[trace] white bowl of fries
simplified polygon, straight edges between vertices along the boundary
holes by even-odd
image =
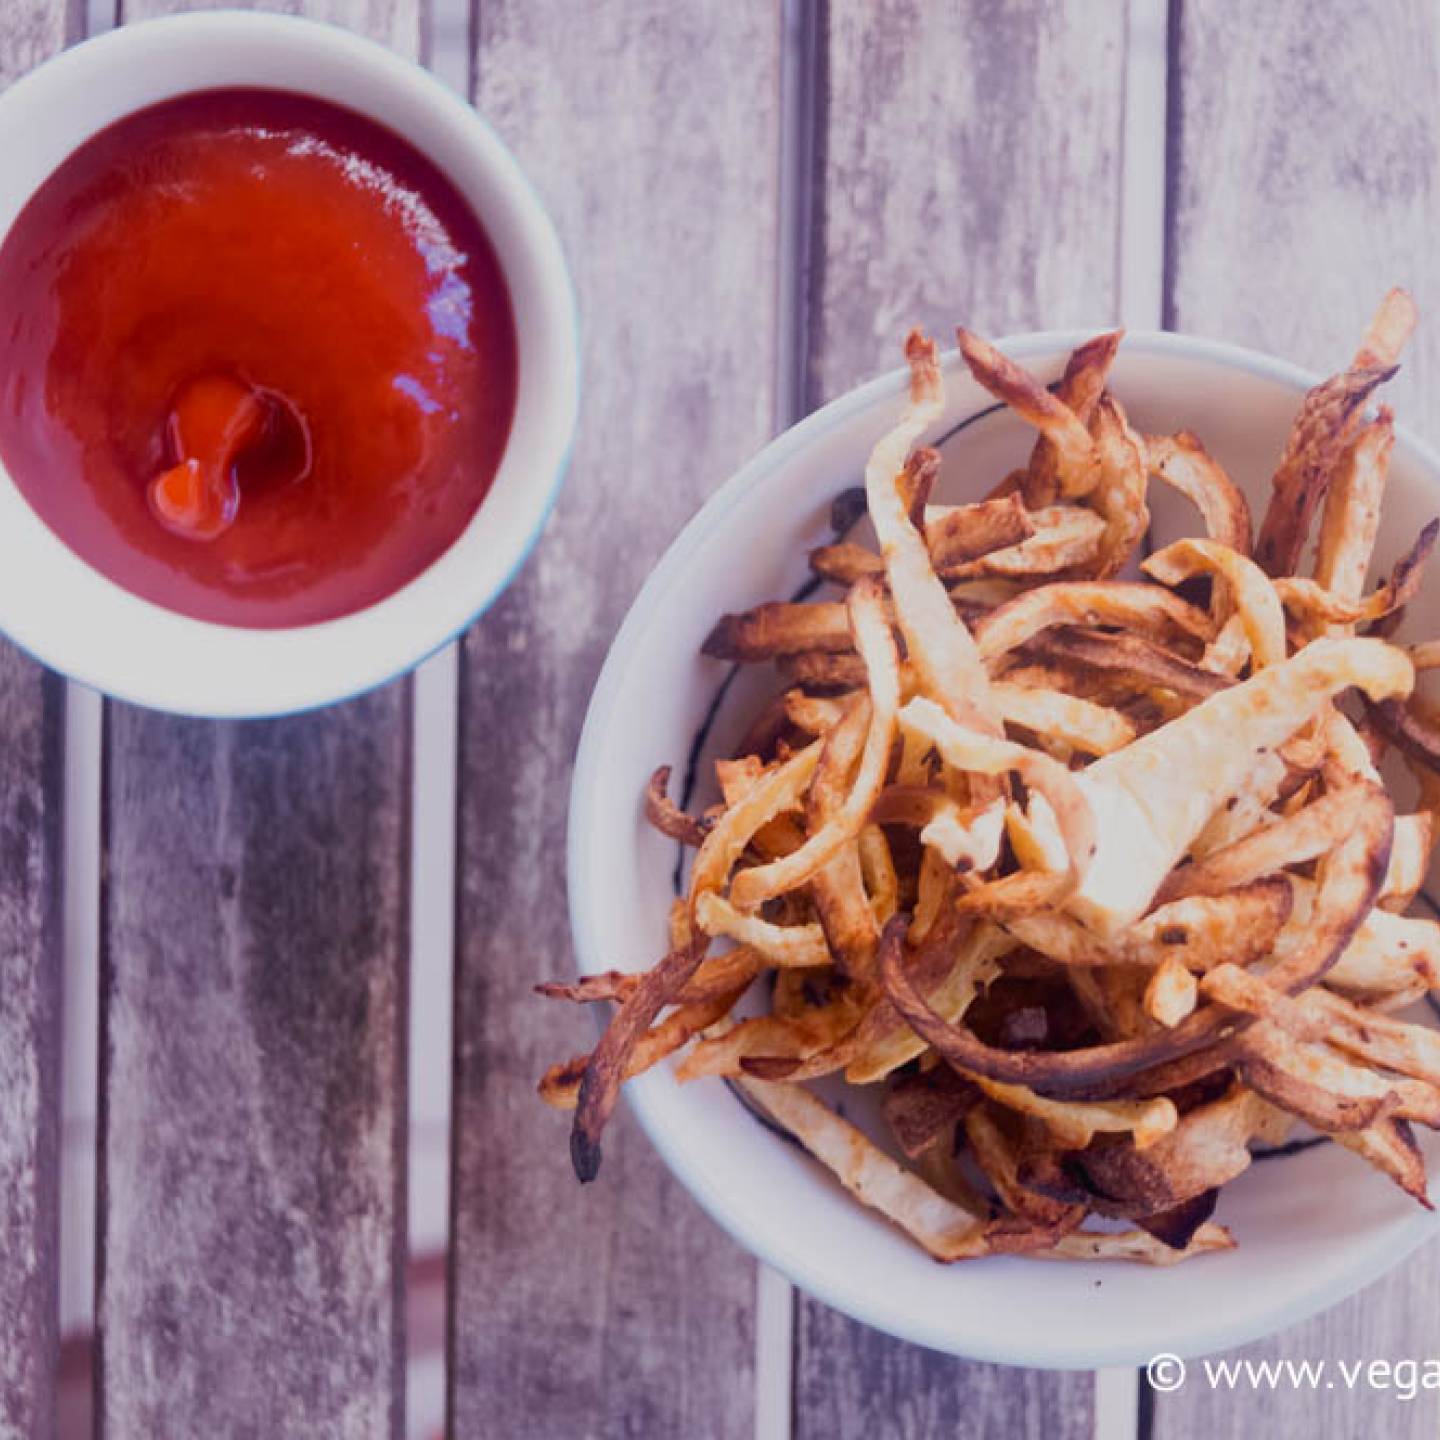
[[[1372,1281],[1437,1230],[1424,1190],[1440,1114],[1440,1038],[1427,1005],[1440,979],[1440,929],[1424,896],[1440,796],[1440,724],[1421,698],[1440,612],[1425,566],[1440,505],[1440,460],[1373,405],[1415,320],[1407,295],[1391,293],[1347,370],[1325,383],[1279,360],[1186,336],[1039,334],[943,355],[912,339],[909,366],[839,399],[776,441],[720,490],[673,545],[634,604],[598,683],[581,744],[572,799],[568,882],[582,981],[549,989],[563,999],[621,1001],[597,1050],[548,1074],[541,1093],[576,1110],[571,1150],[582,1179],[596,1177],[603,1124],[623,1086],[653,1142],[698,1201],[747,1248],[823,1301],[895,1335],[967,1357],[1050,1368],[1126,1364],[1229,1347],[1296,1322]]]

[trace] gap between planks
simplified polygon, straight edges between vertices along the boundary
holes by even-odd
[[[798,422],[805,414],[810,255],[819,69],[819,7],[810,0],[784,0],[782,11],[780,121],[778,156],[777,277],[772,413],[777,434]],[[757,1261],[756,1280],[754,1421],[756,1440],[789,1440],[793,1432],[795,1295],[789,1280],[769,1267]]]

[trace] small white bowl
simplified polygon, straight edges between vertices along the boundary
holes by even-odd
[[[1239,1344],[1294,1323],[1373,1281],[1439,1229],[1440,1223],[1356,1157],[1332,1145],[1258,1162],[1222,1192],[1217,1218],[1232,1227],[1240,1248],[1164,1270],[1123,1263],[1063,1263],[1006,1257],[942,1266],[844,1191],[808,1156],[759,1125],[722,1083],[703,1080],[682,1087],[667,1066],[627,1084],[626,1093],[658,1151],[703,1207],[742,1244],[808,1292],[859,1320],[923,1345],[977,1359],[1042,1367],[1133,1366],[1162,1351],[1188,1355]],[[828,539],[829,502],[859,482],[869,449],[898,416],[906,377],[898,370],[836,401],[778,439],[721,488],[670,548],[633,605],[600,677],[585,725],[572,791],[568,863],[572,924],[582,972],[649,965],[663,951],[676,848],[645,825],[638,797],[655,765],[674,762],[679,775],[727,668],[698,654],[716,616],[790,594],[806,579],[805,552]],[[1138,334],[1123,342],[1111,382],[1138,427],[1153,434],[1192,428],[1246,490],[1258,517],[1299,396],[1315,378],[1286,363],[1229,346],[1168,334]],[[953,353],[946,358],[947,412],[930,439],[943,449],[942,499],[972,499],[1026,456],[1033,434],[980,390]],[[1377,559],[1388,565],[1440,507],[1440,458],[1402,429],[1395,448]],[[737,740],[765,684],[742,677],[725,696],[700,767]],[[1048,333],[1006,341],[1001,348],[1050,381],[1082,333]],[[1199,530],[1195,513],[1158,484],[1151,487],[1157,543]],[[1440,628],[1436,585],[1431,581],[1410,611],[1415,631]],[[846,1114],[863,1125],[874,1122],[858,1091],[849,1089]],[[1434,1170],[1440,1147],[1428,1132],[1421,1139]]]
[[[366,690],[407,670],[469,625],[509,583],[538,537],[566,468],[578,408],[578,339],[573,294],[556,232],[512,156],[478,114],[424,71],[377,44],[334,27],[281,15],[213,11],[125,26],[68,51],[29,74],[0,96],[0,133],[25,140],[0,147],[0,239],[54,168],[87,139],[128,114],[182,94],[228,86],[293,90],[359,111],[405,138],[444,172],[475,211],[495,248],[510,291],[518,342],[518,391],[511,433],[493,484],[470,524],[440,558],[402,589],[361,611],[324,623],[286,629],[245,629],[201,622],[140,599],[84,563],[36,514],[0,469],[0,630],[44,663],[106,693],[160,709],[215,716],[275,714],[318,706]]]

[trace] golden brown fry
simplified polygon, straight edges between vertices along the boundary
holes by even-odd
[[[1185,538],[1148,557],[1141,566],[1148,575],[1166,585],[1177,585],[1193,576],[1207,573],[1217,576],[1225,582],[1230,603],[1242,622],[1256,668],[1278,664],[1287,657],[1284,612],[1273,584],[1259,567],[1238,551],[1214,541]]]
[[[1376,640],[1327,638],[1315,642],[1293,657],[1207,699],[1188,713],[1094,764],[1076,779],[1099,825],[1100,842],[1090,870],[1070,906],[1072,913],[1100,934],[1113,934],[1145,912],[1166,876],[1216,811],[1248,784],[1258,761],[1291,735],[1338,691],[1353,684],[1375,697],[1408,693],[1414,675],[1404,654]]]
[[[859,767],[849,792],[821,827],[810,834],[798,851],[766,865],[739,873],[731,885],[731,899],[740,910],[754,909],[766,900],[806,882],[827,865],[858,834],[882,788],[895,735],[900,695],[899,658],[884,610],[879,581],[872,577],[856,584],[847,601],[856,646],[866,664],[871,719]]]
[[[1069,859],[1068,884],[1072,889],[1083,880],[1095,848],[1095,831],[1090,809],[1070,772],[1048,757],[1018,745],[970,731],[947,716],[934,702],[922,697],[909,702],[901,713],[901,726],[926,738],[936,747],[948,765],[963,772],[994,776],[1010,772],[1018,774],[1030,789],[1046,799],[1053,810]],[[991,889],[1008,884],[1004,880],[993,882]]]
[[[857,654],[850,653],[842,654],[819,651],[808,651],[780,658],[779,668],[782,674],[789,682],[807,691],[821,692],[828,695],[842,693],[862,688],[867,683],[864,663]]]
[[[782,925],[764,920],[755,915],[742,912],[721,896],[711,892],[698,897],[695,913],[696,923],[707,937],[731,939],[747,947],[775,966],[804,968],[831,964],[832,955],[826,932],[820,924]]]
[[[1197,437],[1186,430],[1169,437],[1145,436],[1144,447],[1151,473],[1187,497],[1198,508],[1209,538],[1247,556],[1251,553],[1251,516],[1245,497],[1222,467],[1208,453]]]
[[[996,708],[1007,724],[1019,726],[1037,735],[1055,739],[1074,749],[1090,755],[1103,755],[1122,748],[1135,739],[1135,726],[1117,710],[1079,697],[1050,690],[1017,686],[1006,680],[992,683],[992,694]]]
[[[1203,641],[1211,637],[1215,628],[1209,616],[1180,598],[1154,586],[1122,581],[1073,581],[1055,583],[1027,591],[982,618],[975,627],[975,637],[981,656],[988,663],[1024,645],[1043,630],[1056,626],[1116,626],[1141,633],[1144,637],[1163,642],[1188,636]]]
[[[1074,498],[1090,493],[1099,479],[1099,454],[1085,426],[1073,410],[1025,370],[975,333],[962,328],[956,330],[960,351],[974,378],[988,391],[1011,407],[1021,418],[1038,429],[1053,450],[1057,495]]]
[[[1147,471],[1143,443],[1130,427],[1120,404],[1111,396],[1103,396],[1096,406],[1091,426],[1100,459],[1100,478],[1088,500],[1105,524],[1094,564],[1082,572],[1101,580],[1113,578],[1125,567],[1149,528],[1150,518],[1146,503]]]
[[[1179,962],[1185,969],[1202,972],[1226,960],[1247,965],[1268,955],[1292,911],[1293,893],[1289,880],[1278,876],[1241,883],[1225,892],[1169,900],[1113,938],[1101,939],[1064,913],[1038,913],[1007,920],[1004,926],[1016,939],[1061,965],[1088,967],[1124,965],[1153,969]]]
[[[809,889],[828,948],[842,972],[852,976],[869,975],[880,930],[866,893],[858,840],[844,844],[834,857],[813,876]],[[871,724],[872,707],[867,695],[855,696],[829,734],[807,798],[807,819],[812,834],[821,830],[843,812],[851,771],[862,755]]]
[[[902,1152],[912,1161],[937,1145],[950,1143],[957,1124],[982,1097],[979,1089],[946,1066],[938,1066],[927,1072],[902,1076],[888,1089],[882,1102],[882,1113]]]
[[[1187,895],[1223,895],[1282,869],[1315,860],[1338,844],[1350,827],[1354,806],[1361,792],[1349,787],[1324,795],[1295,814],[1267,826],[1172,873],[1160,892],[1163,899],[1174,900]]]
[[[748,1062],[756,1055],[796,1062],[830,1049],[854,1028],[863,1010],[863,1000],[849,987],[820,1006],[803,1008],[793,1015],[764,1015],[741,1020],[723,1032],[704,1038],[679,1065],[676,1077],[684,1083],[705,1076],[737,1077],[750,1071]]]
[[[1074,413],[1081,425],[1089,426],[1095,408],[1101,397],[1117,350],[1125,332],[1118,330],[1095,337],[1076,349],[1070,356],[1054,397]],[[1054,442],[1043,431],[1034,444],[1027,469],[1020,473],[1027,506],[1036,509],[1052,503],[1061,492],[1060,455]]]
[[[1331,1138],[1344,1147],[1358,1154],[1374,1167],[1390,1178],[1403,1190],[1427,1209],[1433,1210],[1434,1206],[1428,1197],[1424,1161],[1408,1121],[1387,1117],[1359,1130],[1334,1134]]]
[[[1348,632],[1356,621],[1377,621],[1402,609],[1418,592],[1423,581],[1424,568],[1440,534],[1440,519],[1433,519],[1423,529],[1411,549],[1396,565],[1389,579],[1367,599],[1349,600],[1323,588],[1317,581],[1293,577],[1284,578],[1276,582],[1276,588],[1289,612],[1302,620],[1314,631],[1321,631],[1327,626],[1334,632]]]
[[[698,848],[703,843],[709,828],[705,822],[689,815],[672,802],[667,793],[671,766],[660,766],[652,775],[646,789],[645,810],[646,818],[659,832],[686,845]]]
[[[911,444],[942,413],[943,389],[936,346],[915,330],[907,339],[906,354],[911,367],[910,399],[900,424],[876,446],[867,464],[865,482],[870,516],[880,543],[890,590],[909,658],[928,694],[934,695],[953,718],[994,734],[1000,729],[990,704],[988,677],[966,625],[955,612],[950,596],[931,565],[925,541],[912,523],[895,482]]]
[[[1006,1083],[983,1077],[973,1077],[976,1085],[991,1100],[1006,1109],[1041,1120],[1057,1145],[1064,1149],[1084,1149],[1098,1133],[1128,1133],[1138,1149],[1146,1148],[1174,1129],[1178,1118],[1174,1103],[1164,1096],[1141,1100],[1061,1100],[1043,1096],[1025,1086]]]
[[[763,604],[743,614],[728,614],[719,621],[705,641],[701,652],[713,658],[749,662],[809,652],[847,652],[854,649],[844,603],[823,601],[799,603],[780,602]]]
[[[1314,513],[1344,453],[1353,421],[1375,389],[1395,374],[1393,364],[1351,367],[1313,387],[1305,397],[1272,482],[1272,496],[1256,542],[1255,558],[1270,576],[1290,575],[1296,570]]]
[[[1028,513],[1019,496],[1014,494],[1002,498],[954,507],[932,507],[924,514],[924,535],[935,571],[942,573],[1020,544],[1037,532],[1037,518]]]
[[[859,1131],[799,1085],[763,1082],[747,1076],[736,1082],[749,1098],[774,1122],[791,1134],[862,1203],[878,1211],[912,1236],[935,1258],[947,1261],[971,1258],[1005,1248],[993,1224],[981,1221],[938,1193],[875,1146]]]
[[[1020,1159],[1017,1147],[1003,1129],[991,1107],[982,1104],[969,1109],[963,1118],[963,1128],[970,1153],[1006,1209],[1037,1225],[1073,1228],[1085,1218],[1084,1205],[1064,1204],[1023,1186],[1018,1179]]]
[[[1065,628],[1036,634],[1023,647],[1024,653],[1033,654],[1050,663],[1068,667],[1083,675],[1108,677],[1112,683],[1129,685],[1135,693],[1170,692],[1189,701],[1200,700],[1229,687],[1233,682],[1229,677],[1207,671],[1146,640],[1127,634],[1105,634],[1082,628]]]
[[[923,528],[932,563],[941,573],[1020,543],[1035,532],[1035,522],[1016,493],[1001,498],[962,506],[927,507],[923,514]],[[868,574],[885,575],[885,564],[878,554],[852,541],[823,546],[810,553],[811,570],[824,578],[848,586]]]
[[[1172,956],[1158,966],[1146,986],[1143,999],[1144,1011],[1154,1020],[1167,1027],[1172,1027],[1195,1010],[1198,998],[1198,985],[1194,975],[1179,958]]]
[[[1415,305],[1408,291],[1398,287],[1387,292],[1371,321],[1352,363],[1355,368],[1396,365],[1404,348],[1415,329],[1418,317]]]
[[[1235,1083],[1221,1098],[1198,1106],[1182,1117],[1173,1131],[1146,1150],[1127,1143],[1109,1143],[1089,1149],[1076,1160],[1091,1185],[1108,1200],[1122,1203],[1130,1214],[1143,1215],[1158,1213],[1221,1186],[1245,1171],[1252,1160],[1249,1143],[1266,1120],[1271,1106],[1259,1095]]]
[[[679,1005],[701,1004],[735,992],[748,984],[764,968],[759,957],[742,947],[711,957],[705,961],[688,984],[676,994],[675,1003]],[[574,1003],[592,1003],[604,1001],[623,1001],[640,985],[643,974],[611,970],[581,977],[571,982],[543,982],[535,986],[536,993],[547,998],[564,1000]],[[682,905],[682,913],[689,913]]]
[[[1051,1247],[1028,1252],[1035,1258],[1087,1261],[1117,1259],[1159,1266],[1170,1266],[1202,1255],[1235,1248],[1235,1241],[1227,1228],[1212,1221],[1201,1225],[1183,1248],[1176,1249],[1142,1230],[1115,1232],[1076,1231],[1057,1239]]]
[[[1394,437],[1393,415],[1388,407],[1381,407],[1377,419],[1361,427],[1348,447],[1325,498],[1315,564],[1315,582],[1344,602],[1356,602],[1360,599],[1373,552]]]
[[[1017,578],[1043,578],[1057,575],[1096,560],[1106,536],[1106,521],[1092,510],[1074,505],[1062,505],[1031,513],[1032,533],[1020,542],[1009,547],[994,550],[968,562],[937,563],[936,569],[947,581],[966,580],[984,577]]]

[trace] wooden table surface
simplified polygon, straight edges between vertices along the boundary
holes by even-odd
[[[897,337],[914,321],[945,335],[958,320],[993,334],[1115,322],[1222,337],[1322,368],[1343,358],[1384,289],[1406,283],[1422,308],[1421,337],[1393,393],[1403,420],[1440,441],[1440,157],[1439,10],[1420,1],[1286,0],[880,0],[575,3],[564,0],[289,0],[286,4],[431,60],[440,21],[467,23],[471,95],[533,177],[566,244],[583,311],[585,398],[575,464],[543,543],[511,590],[463,640],[459,662],[453,1149],[445,1359],[450,1434],[467,1437],[1223,1436],[1258,1433],[1435,1436],[1440,1394],[1204,1387],[1157,1395],[1132,1372],[1045,1374],[956,1361],[891,1341],[764,1276],[669,1178],[627,1115],[615,1125],[602,1182],[581,1192],[570,1177],[564,1123],[538,1107],[532,1085],[546,1063],[591,1042],[590,1022],[534,1003],[530,984],[570,966],[563,865],[568,776],[588,695],[624,610],[670,538],[719,483],[781,427],[896,360]],[[317,715],[218,725],[104,705],[100,874],[93,915],[76,920],[74,836],[62,836],[67,708],[92,704],[7,646],[0,650],[0,1436],[54,1436],[60,1388],[61,1036],[95,996],[61,991],[75,933],[99,926],[94,1405],[99,1434],[118,1440],[397,1436],[405,1433],[408,1136],[413,1066],[411,936],[435,917],[414,915],[413,856],[412,776],[450,732],[445,715],[415,725],[413,680]],[[1242,1353],[1252,1357],[1421,1359],[1440,1356],[1440,1249],[1432,1246],[1356,1299]],[[187,6],[157,0],[2,0],[0,85],[94,28]]]

